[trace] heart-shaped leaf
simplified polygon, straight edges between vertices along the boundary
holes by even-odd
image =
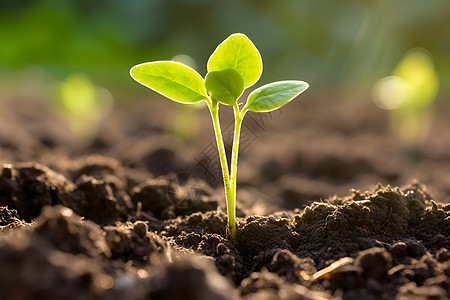
[[[308,83],[301,81],[280,81],[268,84],[254,90],[249,96],[246,105],[246,109],[256,112],[266,112],[275,110],[281,107],[289,102],[309,87]]]
[[[130,70],[130,74],[135,81],[149,88],[174,101],[187,104],[192,104],[207,99],[204,80],[195,70],[181,63],[170,61],[157,61],[136,65]]]
[[[207,91],[211,97],[214,101],[218,101],[227,105],[234,105],[239,97],[240,97],[244,89],[244,84],[242,76],[234,69],[226,69],[224,70],[212,71],[207,74],[205,80],[205,86]]]
[[[261,56],[258,50],[246,35],[239,33],[230,36],[218,46],[209,59],[207,66],[209,72],[218,70],[235,69],[242,76],[244,83],[244,88],[247,88],[257,82],[261,75],[262,71],[262,61]]]

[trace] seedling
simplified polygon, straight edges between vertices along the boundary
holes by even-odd
[[[241,109],[238,100],[246,89],[258,81],[262,73],[262,60],[258,50],[246,35],[238,33],[230,36],[218,46],[208,60],[207,67],[208,72],[205,79],[193,69],[183,64],[172,61],[158,61],[145,63],[134,66],[130,71],[130,75],[139,83],[174,101],[186,104],[192,104],[205,101],[210,111],[222,170],[227,207],[228,222],[227,227],[227,232],[231,237],[236,238],[236,187],[238,152],[241,127],[245,115],[248,111],[259,112],[268,112],[278,109],[292,100],[309,87],[307,82],[290,80],[270,83],[253,90],[248,97],[245,105]],[[234,112],[235,122],[231,161],[231,172],[228,166],[219,118],[219,104],[232,106]]]
[[[54,102],[53,102],[55,110],[67,120],[72,131],[77,139],[77,143],[82,142],[87,142],[94,137],[101,119],[110,112],[113,106],[113,99],[111,93],[105,89],[96,85],[87,77],[81,74],[72,74],[60,84],[56,90]]]
[[[432,58],[427,52],[422,49],[415,48],[407,52],[395,67],[392,76],[388,76],[381,79],[375,84],[373,92],[374,96],[374,100],[379,107],[391,111],[390,116],[391,127],[393,131],[397,136],[406,153],[414,157],[419,151],[428,133],[430,124],[432,105],[437,95],[439,88],[439,79],[434,67]]]

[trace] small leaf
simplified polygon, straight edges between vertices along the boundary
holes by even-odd
[[[292,100],[297,96],[304,91],[309,87],[308,83],[301,81],[280,81],[265,85],[255,90],[249,95],[246,106],[246,109],[256,112],[266,112],[278,109]]]
[[[192,104],[207,99],[204,81],[202,77],[193,69],[181,63],[170,61],[157,61],[136,65],[130,70],[130,74],[135,81],[149,88],[174,101],[187,104]]]
[[[224,70],[212,71],[208,73],[205,79],[205,86],[207,91],[210,95],[213,100],[218,101],[227,105],[234,105],[239,97],[240,97],[244,89],[244,84],[242,76],[234,69],[226,69]]]
[[[234,69],[239,72],[243,79],[244,83],[244,88],[247,88],[257,82],[261,75],[262,71],[262,61],[261,56],[258,50],[246,35],[238,33],[230,36],[218,46],[209,59],[207,67],[209,72],[219,70],[230,69]]]

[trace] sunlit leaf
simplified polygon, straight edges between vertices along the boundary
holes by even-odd
[[[278,109],[292,100],[301,93],[306,90],[309,86],[306,82],[300,81],[280,81],[265,85],[253,91],[249,96],[246,106],[248,110],[256,112],[266,112]]]
[[[244,88],[247,88],[257,82],[262,73],[262,61],[261,56],[258,50],[246,35],[238,33],[230,36],[218,46],[209,59],[207,67],[209,72],[218,70],[235,69],[242,76],[244,84]]]
[[[207,99],[204,81],[202,77],[193,69],[183,64],[171,61],[155,61],[134,66],[130,71],[130,75],[139,83],[149,88],[174,101],[182,103],[191,104]]]
[[[210,95],[213,100],[229,105],[235,104],[237,100],[241,95],[244,89],[244,84],[242,76],[234,69],[226,69],[224,70],[212,71],[208,73],[205,79],[205,86],[207,91]]]

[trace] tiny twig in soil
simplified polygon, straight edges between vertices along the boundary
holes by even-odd
[[[382,226],[382,228],[384,228],[386,224],[387,224],[390,219],[392,211],[392,207],[389,207],[389,212],[387,217],[385,221]]]

